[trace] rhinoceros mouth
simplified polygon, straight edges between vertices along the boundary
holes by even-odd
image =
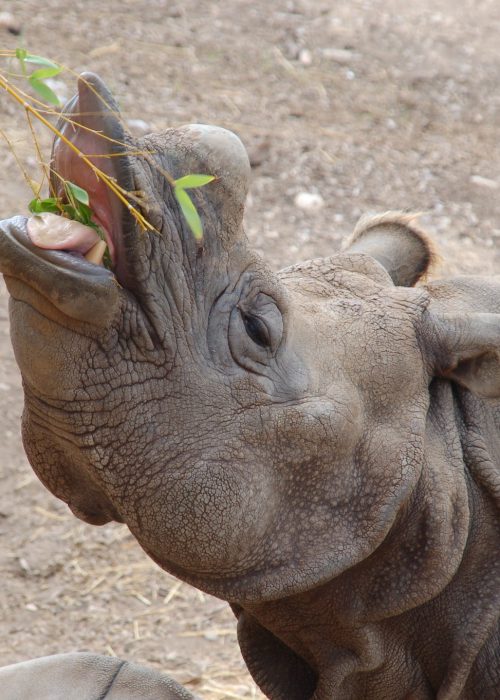
[[[58,124],[59,136],[55,137],[51,159],[50,194],[56,196],[62,204],[68,204],[66,182],[73,183],[88,192],[92,221],[100,227],[105,236],[111,259],[111,268],[119,283],[126,287],[129,276],[125,238],[135,236],[135,222],[129,211],[126,194],[133,190],[133,170],[126,133],[119,116],[118,108],[112,96],[99,78],[91,73],[84,73],[78,79],[78,92],[65,106]],[[96,232],[87,227],[76,225],[69,239],[63,235],[61,240],[52,234],[36,235],[35,224],[40,231],[40,219],[28,226],[28,238],[22,233],[18,235],[16,243],[25,247],[28,251],[53,267],[72,270],[82,275],[93,276],[101,274],[94,269],[98,266],[83,257],[99,238]],[[58,221],[54,215],[48,214],[52,222]],[[120,193],[121,200],[111,187]],[[57,232],[57,224],[51,229]],[[50,231],[51,226],[47,223],[46,228]],[[52,284],[59,283],[55,277]]]
[[[39,240],[30,238],[30,229],[26,230],[26,220],[19,218],[10,220],[0,236],[0,271],[7,276],[7,284],[13,298],[27,302],[46,315],[51,315],[52,307],[47,305],[46,300],[72,319],[99,324],[99,319],[109,322],[120,286],[128,288],[133,282],[129,259],[136,230],[135,222],[128,209],[105,183],[106,177],[113,181],[122,192],[133,191],[133,170],[126,142],[128,138],[119,117],[117,104],[98,76],[87,73],[78,78],[78,92],[65,107],[58,127],[61,137],[55,138],[51,163],[51,193],[64,198],[64,182],[69,181],[88,191],[94,221],[104,230],[112,261],[111,271],[85,259],[80,240],[65,248],[59,243],[42,245]],[[100,178],[95,168],[105,175]]]
[[[4,223],[0,237],[0,270],[5,276],[8,289],[14,301],[25,302],[43,315],[58,321],[57,312],[62,313],[71,320],[95,325],[108,324],[116,311],[118,304],[120,291],[112,272],[100,266],[90,263],[81,256],[62,251],[45,250],[35,246],[30,239],[26,229],[26,218],[17,217]]]

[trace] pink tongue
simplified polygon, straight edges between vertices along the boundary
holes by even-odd
[[[28,219],[27,230],[30,238],[34,245],[44,249],[55,250],[65,250],[82,253],[84,256],[100,239],[95,230],[78,222],[67,219],[61,216],[49,213],[44,213]]]

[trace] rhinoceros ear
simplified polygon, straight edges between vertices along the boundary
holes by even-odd
[[[450,379],[467,388],[479,396],[487,398],[500,398],[500,314],[490,313],[468,313],[460,315],[442,314],[427,312],[424,319],[423,343],[426,348],[433,373]]]
[[[399,212],[388,212],[377,216],[365,216],[358,223],[352,235],[346,242],[343,248],[344,252],[353,253],[363,253],[370,256],[380,263],[388,273],[396,286],[413,286],[428,272],[436,257],[433,244],[427,234],[416,225],[416,216]]]

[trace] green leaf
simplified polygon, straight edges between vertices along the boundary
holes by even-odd
[[[47,198],[41,201],[39,198],[35,198],[28,204],[28,208],[30,212],[35,213],[43,213],[47,212],[54,213],[58,213],[60,209],[57,203],[57,198]]]
[[[85,207],[87,206],[77,203],[77,207],[72,204],[66,204],[62,205],[62,210],[67,216],[69,218],[75,221],[77,221],[85,225],[92,225],[91,219],[92,217],[92,212],[89,207]]]
[[[78,202],[88,206],[89,204],[89,196],[86,190],[71,182],[66,180],[64,184],[65,186],[66,192],[69,198],[72,198]]]
[[[201,239],[203,235],[202,222],[194,204],[187,193],[182,188],[176,187],[174,189],[174,194],[185,218],[194,236],[197,240]]]
[[[211,175],[195,174],[189,174],[184,176],[179,179],[174,181],[176,188],[184,189],[188,189],[201,187],[213,181],[215,177]]]
[[[23,76],[27,77],[27,73],[25,63],[25,59],[27,55],[27,51],[24,49],[18,49],[20,48],[16,49],[16,56],[19,60],[21,65],[21,69]]]
[[[201,187],[213,181],[215,177],[211,175],[197,174],[189,174],[174,181],[174,194],[185,218],[194,236],[198,240],[202,239],[203,234],[202,223],[199,215],[190,197],[185,190],[195,188]]]
[[[69,218],[78,221],[83,224],[94,227],[96,226],[92,220],[93,213],[89,205],[89,196],[86,190],[70,181],[64,181],[64,189],[69,203],[64,205],[63,209]]]
[[[92,222],[92,217],[93,213],[89,206],[85,205],[81,203],[78,203],[77,210],[78,220],[82,223],[89,226]]]
[[[59,72],[63,69],[58,64],[46,58],[28,53],[22,49],[16,49],[16,57],[28,63],[33,63],[38,65],[42,65],[53,69],[58,68]]]
[[[40,80],[44,80],[55,76],[62,72],[62,68],[58,67],[52,68],[43,68],[33,71],[30,76],[30,79]]]
[[[79,212],[81,216],[82,223],[89,225],[91,224],[92,220],[93,213],[90,207],[81,203],[79,205]]]
[[[57,96],[45,83],[30,76],[28,79],[31,86],[45,101],[55,105],[56,106],[60,106],[60,102]]]

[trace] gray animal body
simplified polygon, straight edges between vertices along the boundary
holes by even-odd
[[[140,667],[117,658],[84,653],[68,653],[39,658],[0,668],[0,697],[5,700],[195,700],[194,696],[171,679],[154,671]]]
[[[252,676],[271,700],[414,700],[499,699],[500,691],[500,278],[457,278],[416,285],[430,268],[433,254],[429,240],[409,216],[391,213],[361,222],[342,252],[273,273],[249,248],[241,224],[250,171],[246,152],[233,133],[196,124],[132,142],[122,129],[112,98],[95,76],[87,75],[69,109],[77,126],[67,128],[68,136],[89,153],[101,152],[105,144],[92,142],[90,127],[149,154],[129,157],[110,141],[112,175],[127,190],[143,193],[142,211],[158,232],[142,233],[130,213],[102,187],[85,179],[80,162],[57,141],[52,162],[61,175],[88,188],[111,244],[115,275],[68,252],[35,249],[26,233],[26,220],[18,217],[1,224],[0,263],[10,294],[12,341],[24,384],[23,440],[29,460],[43,483],[81,518],[96,525],[113,519],[126,523],[145,551],[166,571],[230,603],[237,618],[239,645]],[[203,221],[204,241],[196,242],[181,214],[163,172],[177,178],[190,173],[210,173],[218,179],[191,193]]]

